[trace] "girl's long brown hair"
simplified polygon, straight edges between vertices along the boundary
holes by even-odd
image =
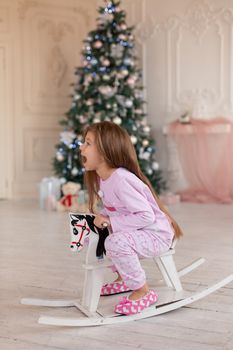
[[[98,150],[103,157],[105,161],[110,168],[117,168],[122,167],[128,170],[134,174],[149,187],[159,207],[169,218],[174,230],[176,238],[182,237],[183,233],[179,226],[164,206],[154,190],[149,180],[142,172],[139,165],[135,149],[126,130],[111,122],[105,121],[96,123],[87,127],[84,132],[84,138],[89,131],[94,134],[96,146]],[[89,210],[94,213],[94,207],[96,202],[99,198],[98,194],[99,188],[99,178],[96,171],[86,171],[84,175],[84,179],[89,195]]]

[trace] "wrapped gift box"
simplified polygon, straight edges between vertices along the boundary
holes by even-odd
[[[61,194],[61,184],[59,179],[54,177],[46,177],[41,180],[39,187],[40,195],[40,208],[46,210],[50,211],[51,210],[56,210],[56,203],[58,199],[59,201]]]

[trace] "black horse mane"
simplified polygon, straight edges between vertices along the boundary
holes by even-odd
[[[98,234],[99,238],[96,250],[96,254],[97,258],[102,258],[105,253],[106,255],[106,251],[104,245],[105,240],[109,233],[108,229],[106,228],[101,229],[94,225],[94,220],[95,216],[91,214],[72,214],[70,215],[71,219],[71,224],[73,227],[80,221],[85,219],[91,231],[92,231],[97,234]]]

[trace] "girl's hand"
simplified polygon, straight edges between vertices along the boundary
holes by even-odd
[[[97,214],[95,217],[94,221],[94,225],[95,225],[99,228],[110,227],[111,224],[110,221],[109,217],[101,215],[102,214]]]

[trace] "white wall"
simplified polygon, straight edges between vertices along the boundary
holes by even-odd
[[[145,19],[138,26],[138,36],[143,44],[144,52],[144,71],[146,86],[148,106],[148,116],[153,128],[158,147],[158,157],[165,174],[169,166],[167,158],[167,143],[162,134],[162,128],[165,124],[178,118],[183,112],[188,111],[196,118],[210,118],[218,116],[224,116],[230,118],[233,122],[233,0],[223,0],[143,0],[142,5]]]

